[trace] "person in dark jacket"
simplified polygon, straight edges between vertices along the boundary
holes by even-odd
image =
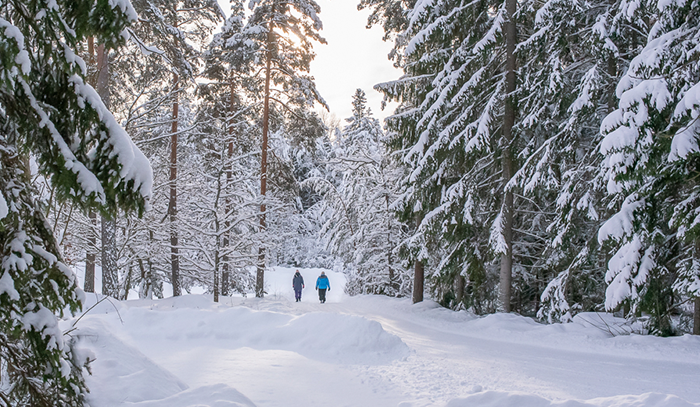
[[[326,299],[326,290],[330,291],[331,287],[330,286],[329,280],[323,271],[317,279],[316,286],[319,295],[319,299],[321,303],[325,303]]]
[[[296,271],[293,278],[293,286],[295,293],[296,302],[300,302],[301,301],[302,289],[305,288],[304,282],[303,278],[300,273],[298,269]]]

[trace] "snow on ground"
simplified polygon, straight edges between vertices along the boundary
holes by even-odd
[[[700,337],[663,338],[638,335],[611,335],[622,331],[621,322],[607,315],[585,314],[566,325],[545,325],[509,313],[477,317],[466,312],[453,312],[428,301],[414,305],[409,300],[372,296],[347,297],[343,292],[344,275],[326,270],[332,284],[327,303],[320,305],[314,286],[321,269],[301,269],[306,285],[301,303],[295,303],[291,282],[294,269],[276,268],[266,273],[266,299],[225,297],[217,304],[207,295],[191,295],[160,300],[102,301],[76,323],[81,352],[94,358],[91,375],[87,379],[91,407],[133,406],[186,407],[341,407],[389,406],[394,407],[673,407],[700,406]],[[103,297],[88,294],[89,307]],[[62,322],[67,329],[76,319]]]

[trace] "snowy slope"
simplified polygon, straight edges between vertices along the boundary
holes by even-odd
[[[313,287],[320,270],[301,270],[307,283],[301,303],[294,302],[291,280],[294,269],[278,268],[267,274],[266,299],[227,297],[215,305],[209,296],[193,295],[161,300],[103,301],[77,323],[80,347],[95,358],[88,382],[92,407],[131,406],[188,406],[329,407],[342,406],[457,407],[476,406],[521,407],[675,407],[700,406],[700,337],[664,338],[635,335],[610,335],[617,330],[614,318],[593,314],[584,315],[567,325],[541,325],[527,318],[500,314],[479,318],[465,312],[451,312],[428,301],[413,306],[409,300],[367,296],[349,297],[343,294],[344,275],[328,271],[332,287],[327,304],[319,304]],[[93,304],[99,297],[88,295]]]

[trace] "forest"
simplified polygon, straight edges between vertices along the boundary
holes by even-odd
[[[324,46],[322,10],[313,0],[232,0],[226,11],[214,0],[0,0],[0,239],[3,247],[0,286],[0,360],[15,387],[0,394],[4,404],[80,405],[84,388],[80,365],[56,323],[58,317],[80,308],[85,292],[94,292],[96,272],[101,274],[101,293],[116,299],[180,296],[199,286],[212,296],[266,296],[265,271],[273,266],[316,267],[341,271],[347,277],[346,293],[409,297],[417,304],[427,296],[447,308],[483,314],[512,312],[548,323],[569,322],[581,312],[608,312],[643,324],[646,333],[663,336],[700,334],[700,2],[696,0],[359,0],[358,9],[370,11],[367,27],[380,26],[393,48],[388,56],[402,75],[352,95],[352,117],[334,118],[309,72],[315,47]],[[367,106],[366,92],[377,90],[399,106],[381,123]],[[85,268],[85,286],[79,287],[72,269]]]

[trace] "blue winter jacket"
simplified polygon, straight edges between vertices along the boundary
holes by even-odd
[[[330,286],[329,281],[326,275],[322,275],[318,277],[316,284],[316,288],[319,289],[330,289]]]

